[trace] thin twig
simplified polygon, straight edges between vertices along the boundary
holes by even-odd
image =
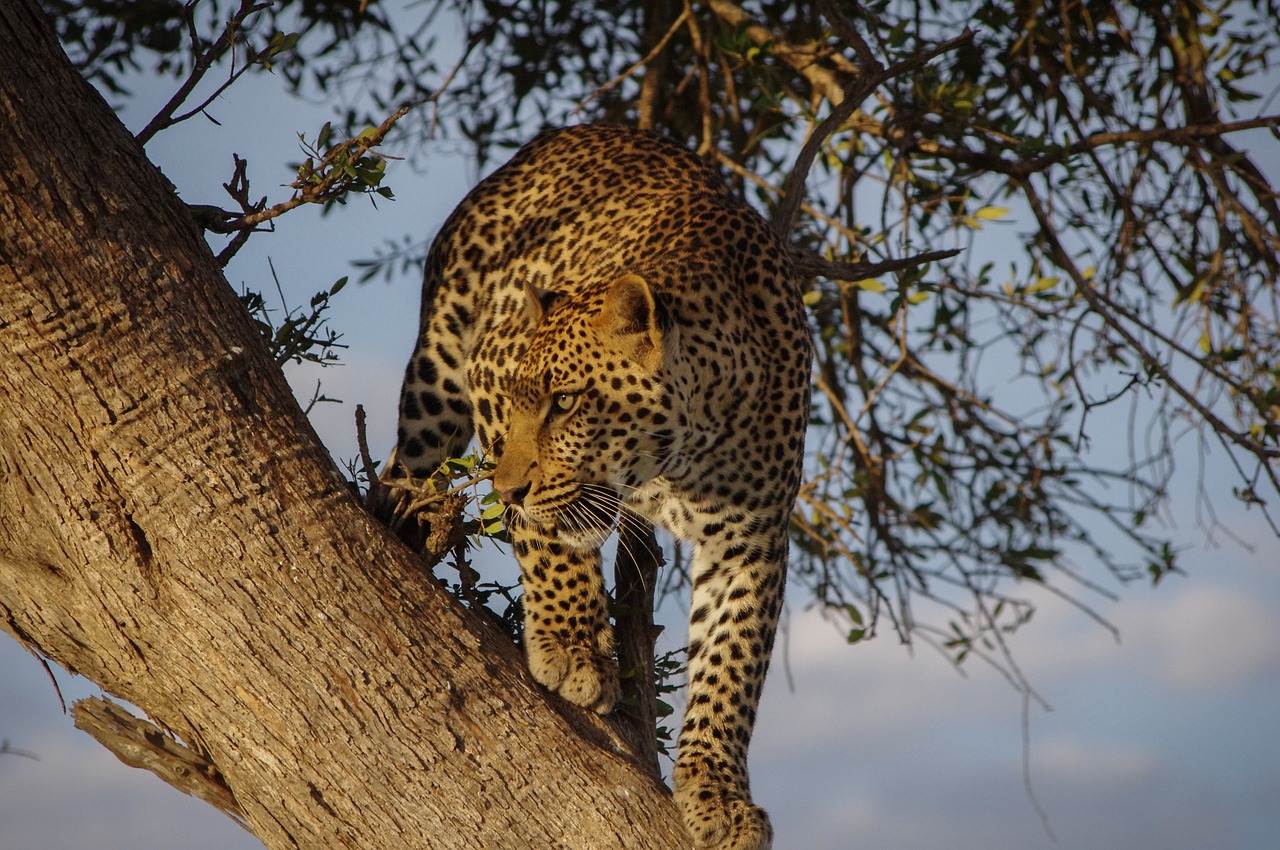
[[[1028,180],[1020,178],[1017,182],[1041,228],[1041,232],[1054,262],[1071,277],[1077,291],[1085,300],[1091,309],[1136,352],[1150,372],[1156,375],[1212,428],[1224,442],[1234,444],[1257,457],[1274,485],[1280,491],[1280,481],[1270,466],[1270,461],[1280,457],[1280,450],[1267,448],[1232,428],[1213,412],[1171,374],[1155,355],[1150,352],[1112,312],[1105,301],[1078,269],[1058,239],[1056,229],[1049,217],[1037,192]]]
[[[244,71],[237,72],[198,108],[174,120],[173,115],[186,100],[208,71],[228,50],[232,49],[244,22],[253,15],[271,6],[270,0],[259,2],[252,0],[242,0],[240,8],[233,14],[220,35],[207,49],[197,55],[187,78],[166,104],[135,137],[139,143],[144,145],[160,131],[190,117],[206,106]],[[188,26],[194,50],[198,49],[199,40],[194,27],[194,8],[199,0],[190,0],[183,10],[188,17]]]
[[[293,209],[306,204],[327,202],[341,196],[346,190],[349,177],[340,169],[334,169],[318,183],[310,184],[300,179],[290,185],[297,193],[288,200],[244,217],[240,220],[238,229],[250,228],[280,216]],[[417,104],[405,104],[385,119],[378,128],[338,144],[325,154],[315,171],[319,173],[341,156],[345,154],[357,160],[379,145],[395,123],[407,114]]]
[[[691,0],[683,0],[684,9],[687,14],[686,20],[689,30],[699,85],[699,99],[701,114],[701,135],[697,154],[705,155],[715,148],[712,142],[712,120],[710,101],[709,78],[710,71],[708,58],[709,50],[704,42],[696,20],[692,14]]]
[[[367,441],[366,416],[362,403],[355,406],[355,420],[358,449],[362,467],[368,483],[368,488],[365,499],[367,504],[381,504],[387,499],[387,488],[378,475]]]
[[[602,85],[581,100],[569,114],[575,115],[583,110],[591,101],[620,84],[636,72],[654,60],[683,24],[691,15],[691,8],[686,4],[685,8],[668,29],[664,35],[649,53],[615,77]]]

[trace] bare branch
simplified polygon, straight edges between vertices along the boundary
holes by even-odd
[[[1122,145],[1147,145],[1158,142],[1176,145],[1189,145],[1202,141],[1248,130],[1280,127],[1280,116],[1272,115],[1233,122],[1172,127],[1156,127],[1138,130],[1095,133],[1080,139],[1054,153],[1031,159],[1014,162],[1001,160],[1008,168],[1008,173],[1023,176],[1042,171],[1077,154],[1104,147]]]
[[[827,260],[811,252],[793,246],[792,250],[793,260],[799,272],[805,276],[816,276],[834,280],[844,280],[851,281],[862,280],[950,258],[958,255],[963,252],[958,249],[926,252],[908,257],[873,263],[862,262],[848,263]]]
[[[1270,461],[1280,457],[1280,449],[1267,448],[1247,435],[1237,431],[1220,418],[1199,398],[1179,382],[1160,361],[1111,311],[1107,302],[1076,266],[1058,238],[1056,230],[1037,192],[1028,180],[1022,179],[1017,183],[1037,220],[1054,262],[1072,278],[1076,290],[1098,316],[1123,339],[1130,348],[1142,361],[1145,367],[1160,378],[1176,394],[1226,443],[1234,444],[1258,458],[1278,491],[1280,483],[1270,465]]]

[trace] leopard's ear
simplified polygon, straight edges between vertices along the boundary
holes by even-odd
[[[656,368],[661,365],[664,333],[671,327],[670,314],[655,296],[645,279],[635,274],[626,274],[613,281],[606,295],[600,312],[594,319],[595,327],[604,334],[607,340],[628,358]]]
[[[527,316],[534,327],[540,325],[545,317],[563,297],[562,293],[543,289],[530,282],[525,282],[526,303],[525,308]]]

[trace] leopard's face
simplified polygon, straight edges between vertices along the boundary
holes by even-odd
[[[600,546],[616,524],[621,504],[645,484],[664,473],[680,451],[687,415],[670,383],[670,361],[659,334],[642,324],[620,324],[607,320],[614,305],[606,294],[598,308],[553,312],[536,330],[507,390],[508,426],[494,478],[496,489],[519,517],[545,528],[555,528],[566,541],[585,548]]]

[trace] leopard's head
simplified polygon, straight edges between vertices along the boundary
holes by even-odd
[[[530,287],[527,310],[536,329],[507,389],[509,430],[502,439],[500,459],[494,474],[494,488],[519,518],[556,531],[568,543],[585,547],[599,546],[613,529],[622,502],[639,487],[666,471],[678,456],[688,418],[671,379],[673,360],[677,355],[675,323],[642,277],[628,274],[577,293],[572,300]]]

